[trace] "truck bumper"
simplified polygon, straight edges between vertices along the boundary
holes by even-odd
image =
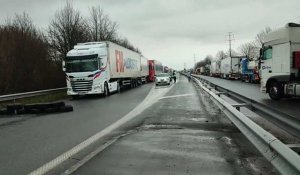
[[[72,88],[68,88],[67,93],[67,95],[71,95],[69,96],[75,95],[73,96],[79,95],[83,95],[98,94],[103,94],[104,92],[103,88],[104,89],[102,86],[93,86],[91,91],[82,91],[78,92],[74,91],[73,90]]]

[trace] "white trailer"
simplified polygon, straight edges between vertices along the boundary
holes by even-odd
[[[210,70],[210,76],[219,77],[221,72],[220,63],[220,61],[213,61],[212,63],[211,61]]]
[[[300,24],[289,23],[284,27],[279,29],[271,32],[265,36],[263,46],[260,51],[260,62],[261,90],[263,92],[268,93],[271,99],[277,100],[283,97],[300,96]]]
[[[228,57],[222,60],[221,59],[220,73],[222,78],[231,79],[238,79],[240,76],[240,57]]]
[[[107,96],[110,92],[119,91],[122,87],[127,86],[134,87],[138,85],[138,81],[141,80],[141,55],[138,53],[118,45],[111,42],[90,42],[86,43],[81,43],[75,46],[72,50],[68,52],[65,60],[63,63],[65,73],[66,71],[67,87],[67,94],[76,97],[80,95],[93,94],[103,94]]]

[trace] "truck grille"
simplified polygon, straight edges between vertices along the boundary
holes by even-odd
[[[71,85],[74,92],[84,92],[91,91],[92,89],[93,80],[85,80],[81,81],[71,81]]]

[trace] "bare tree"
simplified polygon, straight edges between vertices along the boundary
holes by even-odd
[[[232,49],[231,51],[231,55],[232,57],[237,56],[239,56],[239,53],[236,51]],[[230,55],[229,52],[229,50],[225,53],[228,57]]]
[[[107,14],[104,13],[103,9],[99,6],[97,7],[91,7],[90,10],[90,16],[88,19],[88,26],[89,32],[93,41],[112,41],[116,39],[117,35],[117,27],[118,27],[117,23],[112,21]]]
[[[256,43],[258,47],[262,47],[264,37],[266,37],[264,36],[273,30],[269,27],[265,27],[265,29],[260,32],[256,35]]]
[[[6,20],[6,26],[11,28],[11,29],[13,28],[23,33],[32,34],[36,34],[37,30],[36,30],[34,25],[33,24],[32,20],[26,12],[21,13],[23,14],[15,14],[13,19],[8,17]]]
[[[207,55],[204,59],[205,64],[211,64],[212,59],[213,61],[213,56],[211,55]]]
[[[217,52],[216,56],[217,60],[221,60],[226,58],[227,57],[226,53],[222,50],[221,50]]]
[[[115,42],[120,45],[126,48],[136,52],[141,53],[141,51],[137,48],[132,45],[127,38],[119,38],[121,37],[117,38],[114,42]]]
[[[194,69],[196,69],[204,66],[207,65],[211,64],[212,59],[213,61],[213,56],[211,55],[207,55],[204,59],[198,62],[194,65]]]
[[[56,12],[54,18],[50,23],[48,31],[49,38],[50,40],[50,44],[53,49],[54,53],[55,52],[54,56],[58,54],[60,59],[63,59],[66,55],[68,51],[72,49],[74,45],[81,42],[85,42],[89,40],[89,36],[86,23],[84,19],[82,17],[79,11],[74,9],[70,1],[67,1],[66,6],[62,9]]]
[[[243,55],[247,56],[250,60],[254,60],[253,59],[258,57],[259,55],[259,46],[258,48],[254,42],[247,42],[249,43],[245,43],[243,44],[239,47],[240,51],[242,54]]]
[[[116,43],[124,47],[139,53],[141,53],[141,51],[137,48],[132,45],[126,37],[122,37],[118,36],[117,32],[118,24],[110,19],[108,15],[104,13],[104,10],[99,6],[97,7],[91,7],[90,10],[90,15],[88,19],[87,20],[88,30],[91,37],[91,40],[96,41],[111,41]]]
[[[16,14],[14,18],[10,18],[7,23],[0,26],[0,94],[14,93],[28,91],[46,89],[65,86],[64,76],[60,66],[58,67],[49,57],[49,46],[45,36],[41,32],[37,30],[28,14],[25,13],[21,14]]]

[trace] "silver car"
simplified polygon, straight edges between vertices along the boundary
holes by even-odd
[[[171,76],[167,73],[159,73],[161,74],[157,74],[155,80],[155,82],[156,86],[161,85],[170,85],[170,80],[171,82],[170,77]]]

